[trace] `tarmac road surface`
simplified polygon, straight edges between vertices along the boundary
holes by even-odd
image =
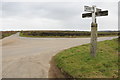
[[[2,77],[5,78],[48,78],[48,73],[50,66],[49,62],[53,56],[62,50],[72,47],[88,43],[90,43],[90,38],[33,38],[19,37],[19,33],[18,33],[11,36],[5,38],[1,40],[0,39],[0,43],[2,40]],[[102,38],[98,38],[98,41],[109,40],[118,37],[100,37]]]

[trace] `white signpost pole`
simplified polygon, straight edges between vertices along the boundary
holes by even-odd
[[[92,6],[93,9],[92,16],[91,31],[91,45],[90,52],[91,50],[91,54],[94,58],[96,56],[97,46],[97,28],[96,17],[96,13],[95,15],[96,11],[96,6]]]
[[[96,23],[96,15],[95,14],[96,10],[96,6],[92,6],[93,10],[92,15],[92,23]]]

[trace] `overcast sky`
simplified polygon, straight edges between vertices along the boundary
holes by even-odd
[[[86,5],[90,6],[95,5],[103,10],[108,10],[109,12],[109,16],[97,17],[98,28],[99,32],[101,30],[118,30],[118,3],[116,2],[2,2],[2,7],[0,10],[2,13],[2,24],[0,24],[0,25],[2,28],[2,30],[78,30],[83,31],[81,30],[87,31],[85,30],[90,31],[90,26],[92,19],[90,18],[82,18],[82,13],[87,13],[85,12],[84,11],[84,5]]]

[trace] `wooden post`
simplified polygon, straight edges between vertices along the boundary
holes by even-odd
[[[95,57],[96,56],[97,46],[97,23],[92,23],[91,26],[91,46],[90,50],[91,52],[91,56]]]

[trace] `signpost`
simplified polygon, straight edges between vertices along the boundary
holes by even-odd
[[[92,12],[90,13],[86,13],[82,14],[82,18],[87,18],[92,17],[91,30],[91,45],[90,49],[91,53],[91,56],[95,57],[96,56],[97,46],[97,28],[96,17],[105,16],[109,15],[108,14],[108,11],[107,10],[105,11],[100,10],[102,9],[96,8],[96,6],[88,7],[90,6],[84,6],[84,11],[88,12]]]

